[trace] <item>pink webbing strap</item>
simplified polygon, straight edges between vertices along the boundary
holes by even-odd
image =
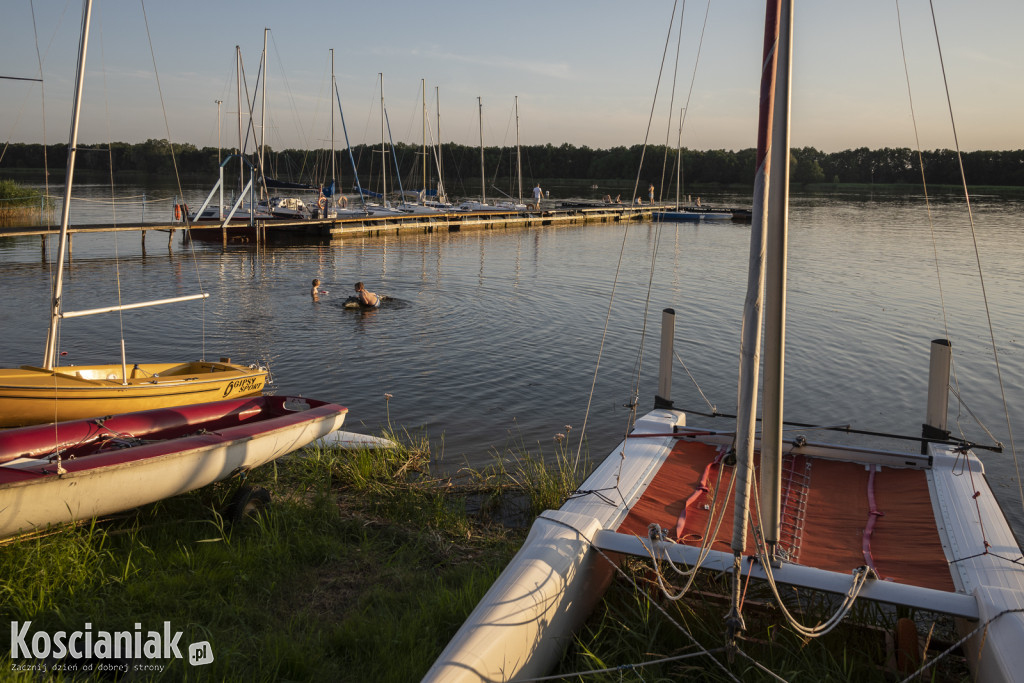
[[[688,509],[699,500],[700,497],[709,491],[707,484],[712,468],[719,464],[725,453],[725,448],[720,448],[717,457],[707,465],[704,470],[701,478],[693,493],[687,499],[678,517],[675,532],[675,537],[677,541],[683,541],[687,513]]]
[[[869,514],[867,523],[862,536],[862,550],[866,564],[873,570],[878,573],[874,563],[871,551],[871,537],[877,518],[885,514],[877,509],[874,491],[874,480],[877,469],[875,465],[871,465],[867,488],[867,493],[869,505]]]

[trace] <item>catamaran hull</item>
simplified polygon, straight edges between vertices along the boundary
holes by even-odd
[[[612,562],[626,554],[650,558],[651,543],[642,533],[620,529],[671,457],[677,440],[673,432],[686,429],[683,413],[657,409],[638,420],[634,432],[599,465],[574,496],[559,509],[541,514],[520,550],[460,628],[423,679],[431,682],[510,681],[546,675],[607,586]],[[957,615],[968,631],[989,620],[988,628],[968,642],[969,662],[978,681],[1024,681],[1024,568],[1013,561],[1022,555],[974,455],[968,455],[974,478],[964,476],[966,457],[934,444],[928,457],[849,449],[836,456],[833,447],[806,446],[810,455],[845,462],[896,460],[892,465],[926,474],[940,540],[952,571],[953,591],[885,581],[868,582],[860,595],[865,599]],[[843,594],[850,586],[850,573],[786,563],[775,571],[775,581]],[[658,552],[692,566],[700,548],[676,543],[659,545]],[[732,553],[711,550],[704,567],[712,571],[727,571],[732,565]],[[686,499],[692,480],[674,486],[674,500]],[[749,570],[755,578],[764,578],[756,564]],[[718,445],[728,444],[732,436],[722,436]]]
[[[259,395],[266,384],[267,370],[227,363],[196,362],[183,364],[145,364],[128,367],[129,377],[127,383],[122,382],[122,365],[70,366],[60,367],[53,371],[25,366],[21,368],[0,370],[0,427],[14,427],[79,419]]]
[[[258,466],[303,447],[341,427],[348,409],[335,404],[293,397],[260,397],[117,415],[107,418],[21,428],[0,432],[0,537],[6,537],[64,523],[122,511],[187,492]],[[92,451],[72,457],[65,455],[60,462],[48,456],[59,442],[73,454],[78,443],[93,442]],[[143,440],[141,445],[123,447],[98,445],[109,435],[109,444],[116,444],[118,438],[133,436]]]

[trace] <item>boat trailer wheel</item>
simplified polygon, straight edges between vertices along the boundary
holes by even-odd
[[[242,485],[236,490],[225,510],[224,517],[233,525],[238,524],[251,517],[257,517],[265,513],[271,502],[271,495],[265,488],[246,486]]]

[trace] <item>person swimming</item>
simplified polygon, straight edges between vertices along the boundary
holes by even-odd
[[[325,290],[320,290],[319,287],[321,283],[319,279],[313,279],[312,281],[311,296],[314,301],[319,301],[319,294],[326,294],[329,293]]]
[[[374,307],[378,307],[380,304],[380,297],[371,291],[365,289],[363,282],[357,282],[354,287],[356,292],[355,296],[363,306]]]

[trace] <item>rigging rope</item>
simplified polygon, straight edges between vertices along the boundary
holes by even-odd
[[[663,201],[664,197],[664,189],[672,121],[674,109],[674,102],[677,80],[682,37],[683,19],[685,15],[685,0],[683,0],[683,4],[681,10],[676,42],[676,53],[670,98],[668,109],[668,115],[666,125],[666,135],[664,149],[663,162],[658,194],[658,202]],[[680,121],[680,135],[682,124]]]
[[[635,580],[622,569],[619,563],[611,558],[580,530],[565,521],[546,518],[550,522],[563,526],[571,530],[581,538],[585,539],[590,547],[594,550],[612,567],[613,571],[625,579],[630,586],[646,600],[686,637],[695,648],[699,649],[701,654],[710,656],[711,661],[715,663],[724,674],[734,681],[739,683],[739,679],[731,672],[716,658],[710,655],[721,650],[709,650],[703,647],[690,632],[668,613],[665,608],[638,585]]]
[[[711,403],[686,365],[682,360],[678,353],[673,350],[673,353],[676,359],[684,370],[697,390],[701,397],[713,414],[717,414],[717,407]]]
[[[604,349],[607,337],[615,295],[625,253],[631,222],[627,220],[623,233],[623,238],[615,271],[607,310],[591,387],[589,394],[582,427],[580,433],[576,459],[580,461],[586,429]],[[656,101],[672,31],[678,0],[674,0],[672,13],[664,48],[655,89],[655,93],[650,112],[639,165],[630,204],[635,205],[645,155],[650,135]],[[624,441],[628,440],[629,427],[635,417],[636,400],[631,400],[630,418],[627,423]],[[621,472],[621,460],[620,470],[616,477],[617,483]],[[648,312],[645,307],[645,319]]]
[[[113,144],[110,126],[109,92],[106,77],[104,41],[102,37],[103,33],[102,19],[99,24],[100,28],[100,49],[105,111],[105,122],[107,134],[107,149],[110,192],[110,205],[112,225],[116,228],[117,224],[117,206],[113,200],[115,191],[113,155]],[[115,279],[118,309],[119,337],[121,344],[121,356],[123,362],[125,345],[122,303],[122,293],[120,271],[119,248],[118,232],[115,230],[113,237],[114,250]],[[122,376],[122,383],[127,384],[127,376]]]
[[[934,7],[934,3],[930,0],[929,5],[942,75],[945,94],[960,176],[968,217],[979,281],[999,388],[1009,439],[1011,454],[1015,468],[1019,499],[1023,511],[1024,509],[1024,484],[1021,480],[1021,470],[1018,456],[1015,447],[1012,424],[1010,419],[1004,384],[981,261],[976,229],[957,131]],[[925,184],[925,196],[932,236],[936,268],[938,273],[938,259],[934,228],[932,223],[930,205]],[[948,339],[948,324],[940,277],[939,282],[940,300],[942,304],[943,324]],[[916,119],[914,119],[914,127],[923,182],[924,182],[924,166],[917,132]],[[954,393],[958,399],[959,405],[963,406],[954,365],[953,377],[954,381]],[[896,5],[901,47],[903,51],[902,27],[899,18],[899,4],[897,0]],[[910,94],[909,76],[904,50],[903,55],[905,72],[907,72],[908,98]],[[913,117],[913,102],[910,96],[912,119]],[[961,436],[966,440],[961,426]],[[960,422],[958,417],[957,422],[959,428]]]
[[[173,146],[166,109],[162,92],[154,49],[145,8],[145,0],[140,0],[144,23],[161,107],[176,184],[179,194],[184,198],[180,177]],[[202,310],[201,319],[201,358],[206,359],[205,348],[206,296],[201,301]],[[193,242],[189,240],[190,250],[193,257],[192,261],[195,268],[197,285],[201,293],[204,293],[199,269],[198,260],[195,256],[195,248]],[[187,212],[185,212],[186,218],[186,226],[188,225]]]

